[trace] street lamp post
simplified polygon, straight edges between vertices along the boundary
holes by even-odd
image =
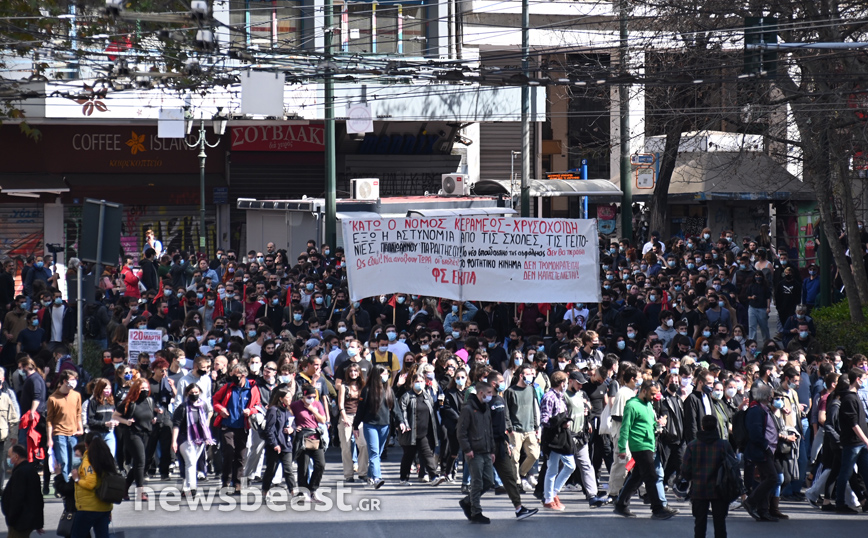
[[[205,120],[200,113],[200,124],[198,138],[195,143],[191,144],[185,139],[185,143],[192,148],[199,147],[199,152],[198,156],[200,167],[200,233],[199,244],[200,252],[206,252],[207,245],[206,240],[205,213],[205,177],[206,147],[213,148],[217,147],[224,133],[228,122],[228,117],[222,113],[222,107],[217,107],[218,112],[212,118],[211,122],[214,133],[218,136],[218,140],[213,144],[209,144],[206,139]],[[195,120],[188,109],[185,119],[186,134],[190,135]]]

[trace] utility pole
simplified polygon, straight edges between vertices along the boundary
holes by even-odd
[[[622,220],[622,231],[621,236],[632,241],[633,232],[632,227],[632,188],[631,167],[629,151],[630,136],[629,127],[629,85],[623,82],[619,87],[620,143],[620,184],[622,192],[621,214]],[[627,75],[628,38],[627,19],[627,0],[620,0],[620,35],[619,54],[621,76]]]
[[[531,156],[530,139],[530,121],[529,114],[530,110],[529,63],[529,0],[522,0],[522,32],[521,36],[522,44],[522,72],[526,80],[521,88],[521,134],[522,138],[521,159],[521,216],[526,218],[530,216],[530,160]]]
[[[334,103],[333,60],[331,50],[333,15],[333,6],[329,0],[324,5],[325,12],[324,17],[324,55],[326,66],[324,82],[325,130],[325,171],[326,175],[325,196],[325,243],[331,245],[333,249],[336,245],[336,157],[335,124]]]

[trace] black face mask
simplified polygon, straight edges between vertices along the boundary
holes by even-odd
[[[672,393],[677,393],[679,389],[679,384],[677,383],[670,383],[668,387],[669,391]]]
[[[201,394],[196,393],[192,393],[188,395],[190,401],[195,402],[199,399],[200,395]]]
[[[208,371],[203,369],[197,369],[196,372],[200,377],[203,376],[207,375]]]

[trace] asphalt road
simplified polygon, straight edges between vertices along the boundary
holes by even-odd
[[[693,521],[688,504],[670,498],[670,505],[682,511],[669,521],[651,521],[649,507],[633,503],[632,508],[638,518],[624,519],[613,514],[610,507],[590,509],[581,493],[567,493],[561,496],[567,507],[566,512],[544,512],[518,523],[507,497],[488,493],[483,498],[483,512],[493,520],[489,526],[469,525],[457,503],[461,496],[458,485],[445,483],[435,488],[419,483],[402,487],[397,484],[400,448],[394,447],[384,465],[385,486],[375,492],[357,484],[336,491],[340,474],[339,451],[331,449],[322,488],[331,505],[315,510],[309,505],[287,505],[286,499],[276,498],[272,508],[256,504],[258,496],[248,495],[243,506],[240,497],[221,498],[215,492],[209,509],[199,506],[193,508],[173,495],[179,481],[151,481],[146,485],[157,490],[151,496],[152,506],[127,501],[113,511],[114,531],[124,531],[126,538],[148,537],[223,538],[286,536],[288,532],[307,530],[315,536],[333,538],[370,538],[388,536],[404,536],[416,532],[424,532],[427,538],[452,538],[471,531],[476,536],[502,536],[511,533],[575,536],[577,532],[594,532],[597,537],[628,536],[632,538],[693,535]],[[783,503],[782,509],[791,516],[790,520],[777,523],[756,523],[743,511],[733,512],[727,520],[730,537],[741,537],[762,534],[763,538],[813,538],[833,533],[837,536],[862,535],[868,527],[868,515],[842,516],[820,512],[807,504]],[[62,511],[61,500],[46,496],[46,536],[52,536]],[[220,484],[210,479],[200,486],[200,492],[207,493]],[[525,498],[526,506],[540,507],[530,495]],[[708,536],[713,536],[709,521]]]

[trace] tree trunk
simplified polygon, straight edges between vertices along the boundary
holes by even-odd
[[[848,244],[855,286],[861,303],[868,304],[868,277],[863,259],[865,245],[860,243],[860,233],[858,228],[851,185],[848,177],[850,172],[848,165],[850,161],[843,155],[837,159],[838,163],[837,185],[842,203],[844,221],[846,225]]]
[[[683,121],[673,121],[667,130],[664,150],[660,163],[659,172],[650,203],[649,214],[649,227],[651,231],[659,231],[662,237],[670,236],[668,223],[669,207],[668,195],[672,176],[675,167],[684,125]]]

